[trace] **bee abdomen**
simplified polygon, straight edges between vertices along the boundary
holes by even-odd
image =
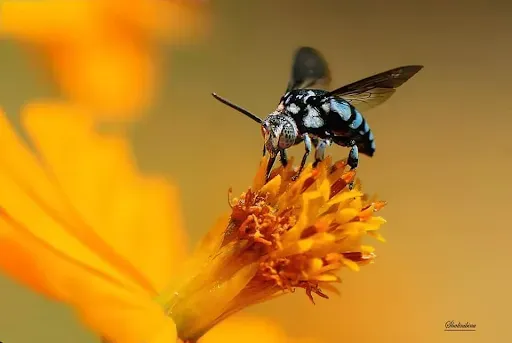
[[[342,136],[344,138],[335,139],[335,143],[342,145],[348,145],[351,140],[355,141],[361,153],[372,157],[375,151],[375,143],[373,133],[363,115],[353,106],[347,102],[340,99],[331,98],[330,101],[330,126],[334,134]]]

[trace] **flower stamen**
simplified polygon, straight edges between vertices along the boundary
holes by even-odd
[[[229,195],[231,212],[218,248],[203,265],[210,265],[179,292],[183,296],[169,310],[176,322],[182,339],[197,338],[210,327],[227,316],[245,307],[271,299],[279,294],[292,293],[298,288],[302,288],[314,305],[314,295],[328,299],[323,290],[336,293],[336,289],[331,285],[341,282],[336,272],[345,267],[357,271],[360,266],[373,262],[375,255],[372,248],[362,245],[362,238],[367,235],[383,240],[376,231],[385,220],[373,215],[384,206],[384,202],[369,199],[361,191],[361,186],[354,170],[347,170],[346,160],[331,164],[331,159],[327,158],[313,169],[311,164],[305,167],[299,177],[295,178],[296,172],[291,167],[277,168],[271,173],[271,180],[265,181],[266,159],[262,162],[252,187],[235,199],[231,199],[231,189]],[[193,327],[187,324],[193,322]]]

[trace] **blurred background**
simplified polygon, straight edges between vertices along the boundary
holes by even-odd
[[[377,152],[373,159],[362,157],[359,173],[367,190],[390,202],[382,213],[389,222],[381,229],[388,243],[371,242],[377,247],[378,262],[357,272],[344,271],[341,297],[318,301],[314,307],[301,291],[278,300],[251,308],[248,312],[267,316],[280,323],[291,336],[307,335],[328,342],[511,342],[512,334],[508,321],[512,301],[509,262],[512,258],[509,246],[512,228],[509,219],[512,166],[512,105],[510,101],[512,45],[512,4],[497,1],[423,0],[407,3],[395,0],[339,1],[261,0],[257,1],[211,0],[211,33],[198,43],[175,46],[166,51],[166,69],[161,77],[166,81],[149,116],[134,127],[133,136],[138,162],[144,171],[162,173],[178,182],[182,191],[183,210],[192,245],[206,232],[217,216],[227,210],[226,191],[232,185],[235,194],[244,191],[251,183],[261,155],[261,138],[257,125],[214,100],[209,93],[216,92],[262,116],[273,110],[286,86],[293,51],[302,44],[320,49],[330,63],[334,87],[404,64],[422,64],[426,67],[405,85],[388,102],[365,114],[376,136]],[[96,341],[64,307],[50,302],[0,277],[0,341],[7,343],[60,342],[86,343]],[[52,94],[52,87],[19,47],[11,42],[0,42],[0,104],[13,115],[27,99]],[[476,323],[477,332],[443,332],[445,321]],[[334,146],[328,151],[336,158],[345,158],[349,150]],[[198,212],[197,199],[210,203]],[[291,149],[295,157],[302,153],[302,147]]]

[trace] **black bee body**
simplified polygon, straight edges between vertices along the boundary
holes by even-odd
[[[348,147],[357,146],[359,153],[372,157],[375,151],[374,135],[363,115],[353,106],[348,102],[342,99],[331,96],[326,96],[327,91],[319,89],[297,89],[287,93],[282,97],[278,108],[284,108],[284,115],[291,116],[296,123],[300,135],[308,134],[314,142],[318,142],[322,140],[330,140],[334,143],[341,146]],[[302,137],[299,142],[303,141]]]
[[[287,164],[286,150],[290,147],[303,142],[305,150],[297,175],[302,171],[309,153],[315,148],[315,159],[314,166],[324,158],[325,149],[333,143],[340,146],[350,147],[347,163],[354,170],[359,164],[359,153],[372,157],[375,152],[374,135],[362,113],[382,103],[391,97],[394,91],[424,67],[419,65],[402,66],[360,80],[331,91],[325,90],[318,86],[330,85],[331,77],[327,63],[319,51],[309,47],[302,47],[297,50],[294,56],[291,76],[286,90],[275,110],[263,119],[217,95],[213,94],[216,99],[261,124],[264,143],[263,154],[269,153],[270,157],[267,169],[267,179],[278,154],[283,165]]]

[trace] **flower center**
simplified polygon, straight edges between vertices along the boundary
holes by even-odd
[[[283,291],[294,292],[296,288],[304,288],[309,299],[314,303],[312,292],[323,298],[329,299],[319,287],[319,283],[322,279],[308,274],[309,270],[315,269],[317,276],[326,272],[338,270],[344,265],[343,260],[349,260],[358,263],[370,261],[375,257],[373,253],[365,254],[358,252],[330,253],[321,258],[314,258],[306,253],[282,257],[276,253],[284,248],[281,239],[283,235],[296,225],[297,217],[292,206],[281,212],[276,208],[268,204],[268,196],[247,190],[232,207],[231,225],[232,229],[227,231],[223,245],[233,240],[246,240],[250,242],[246,249],[261,256],[258,270],[250,283],[253,289],[266,289],[278,287]],[[325,232],[335,229],[336,224],[325,227],[320,220],[317,225],[311,226],[302,232],[300,239],[305,239],[319,232]],[[333,191],[338,192],[345,186],[348,181],[337,180]],[[306,189],[314,180],[309,180],[304,185]]]
[[[195,265],[180,284],[164,292],[159,300],[176,323],[180,338],[193,340],[200,337],[218,322],[244,308],[302,288],[313,303],[313,294],[327,299],[325,292],[338,292],[332,283],[340,282],[337,272],[345,266],[357,271],[361,265],[372,262],[375,256],[371,247],[362,244],[362,238],[367,235],[381,238],[375,231],[386,221],[379,217],[374,217],[373,213],[383,207],[385,203],[370,200],[362,193],[358,181],[354,190],[346,186],[354,181],[355,171],[345,171],[346,162],[342,161],[332,164],[329,158],[314,168],[310,165],[304,169],[300,177],[295,180],[296,171],[280,167],[272,172],[270,181],[266,182],[265,163],[262,163],[252,187],[237,199],[230,200],[231,214],[212,230],[201,244],[194,261]]]

